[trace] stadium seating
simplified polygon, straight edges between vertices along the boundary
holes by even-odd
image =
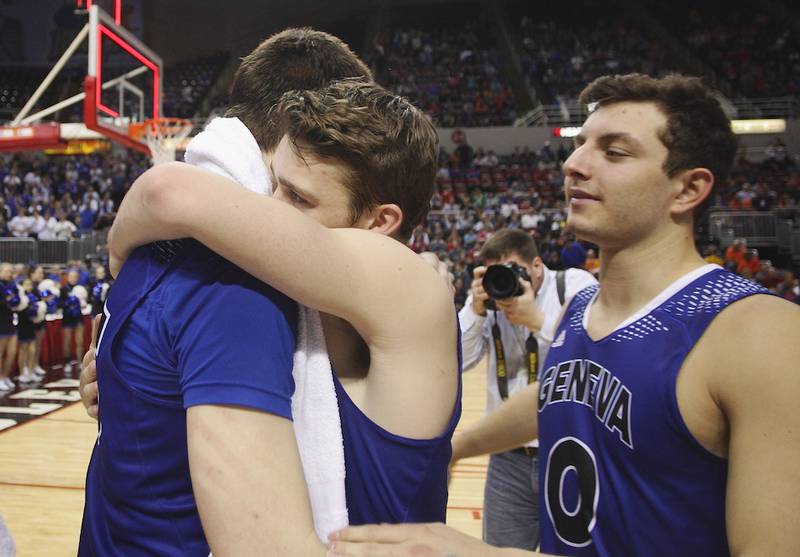
[[[380,45],[371,56],[378,80],[397,93],[406,96],[431,115],[437,124],[444,127],[467,126],[492,126],[509,125],[516,116],[513,94],[504,73],[504,64],[492,33],[480,22],[488,20],[474,12],[484,10],[476,4],[458,9],[451,6],[438,18],[426,12],[426,18],[404,20],[398,16],[398,22],[390,28],[388,44]]]
[[[181,62],[165,70],[166,81],[164,85],[164,113],[169,116],[184,118],[192,118],[229,59],[229,53],[218,53],[212,55]]]

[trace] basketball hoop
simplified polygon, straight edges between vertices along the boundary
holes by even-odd
[[[193,128],[192,122],[188,119],[169,117],[163,117],[154,119],[148,119],[141,123],[132,123],[129,127],[129,134],[131,138],[140,141],[144,141],[149,148],[153,165],[161,164],[175,161],[175,152],[182,147],[184,141]]]

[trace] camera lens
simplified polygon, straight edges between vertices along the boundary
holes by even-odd
[[[482,280],[483,287],[489,296],[496,299],[502,299],[515,296],[519,287],[517,275],[512,268],[502,265],[490,265],[487,269]]]

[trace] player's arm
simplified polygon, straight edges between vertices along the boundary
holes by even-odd
[[[329,557],[414,557],[422,555],[429,557],[548,557],[544,554],[512,548],[499,548],[490,546],[477,539],[459,532],[443,524],[400,524],[396,525],[374,525],[350,527],[332,534]]]
[[[800,346],[797,335],[800,330],[800,308],[775,297],[754,296],[734,304],[719,316],[720,326],[709,330],[715,343],[717,361],[711,383],[712,393],[728,420],[730,435],[728,455],[729,469],[726,503],[727,531],[731,554],[735,556],[768,555],[781,556],[800,555],[800,530],[797,526],[800,509],[800,415],[797,408],[797,398],[800,391]]]
[[[283,555],[323,555],[324,551],[314,532],[309,500],[291,422],[291,398],[294,388],[292,373],[297,309],[295,304],[230,264],[214,256],[204,268],[215,267],[208,280],[177,284],[165,297],[163,313],[169,350],[176,363],[184,404],[187,409],[187,440],[191,479],[204,529],[215,556]]]
[[[523,445],[538,438],[538,400],[540,383],[537,381],[530,384],[507,400],[495,411],[485,416],[468,429],[454,434],[452,443],[453,451],[451,459],[452,464],[463,458],[506,451]],[[565,303],[556,321],[556,331],[565,314],[569,304]]]
[[[466,430],[455,434],[452,441],[453,449],[452,461],[479,455],[506,451],[523,445],[538,437],[538,400],[539,382],[534,382],[508,399],[495,411],[487,415]]]
[[[280,416],[240,407],[202,405],[189,408],[187,412],[188,449],[192,483],[205,534],[215,557],[268,555],[301,557],[326,554],[326,550],[316,536],[306,487],[291,421]]]
[[[410,322],[426,329],[415,336],[422,336],[429,330],[434,334],[452,323],[452,299],[446,286],[431,267],[405,246],[388,236],[363,230],[326,228],[288,204],[250,192],[225,178],[182,163],[171,163],[155,167],[141,176],[126,196],[115,222],[110,241],[112,257],[123,260],[134,247],[160,239],[193,237],[255,276],[305,305],[344,318],[366,338],[374,338],[376,331],[385,336],[404,336]],[[414,304],[397,304],[398,299],[416,300]],[[443,314],[451,320],[444,323]],[[385,319],[390,311],[393,319]]]
[[[81,401],[90,417],[97,419],[99,410],[98,401],[99,396],[96,369],[96,351],[98,331],[101,319],[100,314],[93,319],[92,326],[92,333],[90,345],[87,351],[83,356],[81,370],[79,377],[79,392],[81,397]]]

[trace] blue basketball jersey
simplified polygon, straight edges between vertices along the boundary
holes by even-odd
[[[86,496],[79,555],[100,557],[150,555],[208,557],[209,551],[192,491],[187,448],[186,409],[191,406],[209,404],[242,406],[291,418],[292,375],[297,310],[295,303],[197,243],[187,242],[187,247],[172,257],[156,258],[150,245],[139,249],[128,259],[107,299],[97,353],[100,415],[99,432],[87,473]]]
[[[728,461],[710,453],[692,436],[680,414],[676,396],[676,381],[681,365],[713,319],[728,305],[750,295],[768,293],[762,287],[713,265],[705,265],[678,280],[644,308],[603,339],[594,342],[586,332],[587,315],[600,287],[595,285],[580,292],[570,304],[559,327],[541,375],[538,407],[540,442],[541,546],[542,552],[572,556],[723,556],[729,554],[725,525],[725,495]]]
[[[334,373],[334,383],[338,401],[343,440],[346,469],[345,488],[350,525],[385,523],[420,522],[445,522],[448,495],[447,472],[452,453],[451,439],[461,414],[461,348],[460,330],[457,337],[458,371],[458,392],[450,421],[444,432],[438,437],[425,440],[409,439],[387,431],[369,419],[352,401]]]

